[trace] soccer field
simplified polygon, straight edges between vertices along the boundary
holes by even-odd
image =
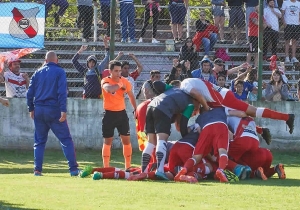
[[[0,209],[8,210],[15,209],[108,209],[112,210],[119,209],[146,209],[157,210],[171,209],[261,209],[300,209],[300,153],[291,151],[273,152],[274,164],[280,162],[285,164],[287,179],[282,181],[276,176],[266,181],[252,179],[235,183],[219,183],[215,181],[205,181],[194,184],[154,181],[131,182],[124,180],[99,180],[95,181],[90,178],[73,178],[69,176],[65,159],[61,151],[46,150],[44,162],[43,177],[34,177],[32,172],[33,164],[33,151],[12,151],[0,150]],[[89,164],[93,166],[102,166],[100,151],[77,151],[77,158],[81,168]],[[122,168],[123,164],[122,152],[118,150],[112,150],[111,165]],[[136,167],[140,162],[140,152],[134,152],[133,157],[133,163]]]

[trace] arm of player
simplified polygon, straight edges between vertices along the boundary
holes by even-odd
[[[206,111],[210,110],[210,108],[207,103],[205,99],[196,89],[192,88],[190,92],[190,95],[200,103]]]
[[[249,116],[243,111],[237,110],[228,110],[228,114],[229,116],[233,116],[240,117],[241,118]]]
[[[102,87],[106,92],[111,93],[115,93],[118,89],[122,88],[121,89],[125,90],[126,88],[126,87],[121,81],[117,84],[115,84],[113,85],[108,83],[104,83],[102,86]]]

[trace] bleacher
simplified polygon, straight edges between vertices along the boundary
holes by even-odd
[[[83,43],[81,41],[81,37],[74,36],[74,32],[78,33],[78,28],[52,27],[47,27],[45,34],[46,34],[45,49],[40,50],[33,53],[22,58],[21,71],[26,72],[31,76],[35,70],[39,68],[43,63],[46,50],[54,50],[58,54],[59,60],[59,64],[66,70],[67,74],[69,90],[69,97],[82,97],[83,76],[78,73],[71,63],[71,59]],[[120,43],[120,30],[118,26],[116,28],[115,56],[119,51],[123,51],[125,55],[120,60],[129,60],[132,70],[136,68],[134,61],[126,55],[129,53],[134,53],[143,65],[143,72],[136,82],[136,86],[135,90],[138,91],[143,82],[149,78],[149,72],[154,69],[158,69],[164,74],[169,73],[172,67],[172,60],[178,56],[179,51],[167,52],[165,42],[168,38],[173,40],[170,25],[159,25],[157,35],[157,39],[162,42],[158,44],[150,43],[152,34],[151,25],[148,28],[144,39],[144,43],[137,43],[133,44],[129,43]],[[248,48],[246,44],[241,45],[225,44],[216,43],[215,49],[221,48],[225,48],[231,58],[231,61],[226,61],[226,69],[228,69],[241,64],[245,62]],[[82,53],[79,62],[85,65],[87,56],[92,54],[96,55],[100,62],[104,56],[104,49],[103,42],[99,40],[95,42],[89,42],[87,51]],[[297,80],[299,79],[299,68],[298,64],[294,65],[291,63],[285,65],[286,67],[286,76],[288,77],[291,88],[291,92],[295,93]],[[269,62],[263,61],[263,80],[268,81],[270,77],[271,71],[268,70]],[[278,44],[278,57],[283,60],[284,57],[284,48],[283,44]],[[97,33],[99,36],[105,33],[105,31],[100,24]],[[138,36],[143,25],[136,25],[136,35]],[[1,95],[5,95],[5,89],[3,84],[1,84],[0,89]],[[63,37],[58,35],[61,30],[67,31]],[[225,29],[226,39],[229,39],[229,30]],[[199,52],[200,60],[204,56],[203,52]],[[214,50],[209,57],[214,58]],[[300,56],[300,51],[296,53]],[[228,83],[231,79],[233,78],[228,78]],[[191,32],[191,36],[195,35]]]

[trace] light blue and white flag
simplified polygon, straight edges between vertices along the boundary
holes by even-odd
[[[0,48],[44,48],[44,41],[45,19],[45,5],[41,4],[33,3],[0,3]]]

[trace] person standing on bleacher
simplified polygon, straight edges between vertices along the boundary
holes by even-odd
[[[109,38],[105,36],[104,35],[103,43],[104,41],[105,52],[106,50],[105,56],[101,63],[97,65],[97,59],[95,55],[91,55],[87,58],[86,65],[81,65],[78,61],[80,54],[87,49],[88,46],[86,45],[81,46],[80,50],[73,56],[72,61],[73,64],[77,71],[82,75],[84,74],[83,99],[90,98],[97,99],[101,98],[101,87],[100,83],[102,76],[102,72],[106,67],[108,65],[109,59],[109,49],[108,42]]]
[[[120,4],[120,12],[121,32],[121,37],[122,35],[121,43],[126,43],[127,41],[127,39],[129,43],[136,43],[137,41],[135,38],[135,11],[134,4],[133,0],[119,0]]]
[[[285,54],[286,58],[285,59],[285,63],[286,63],[293,62],[291,63],[299,62],[296,56],[297,41],[299,37],[300,31],[300,24],[299,20],[300,8],[300,2],[296,0],[288,0],[283,2],[281,10],[282,10],[283,22],[284,28],[285,50]],[[289,47],[291,41],[292,54],[292,58],[290,61],[289,52]]]
[[[97,0],[77,0],[77,2],[78,16],[76,21],[77,27],[83,25],[83,31],[82,42],[88,42],[90,37],[92,36],[91,27],[92,26],[94,13],[93,6],[98,6],[98,3],[95,1]]]

